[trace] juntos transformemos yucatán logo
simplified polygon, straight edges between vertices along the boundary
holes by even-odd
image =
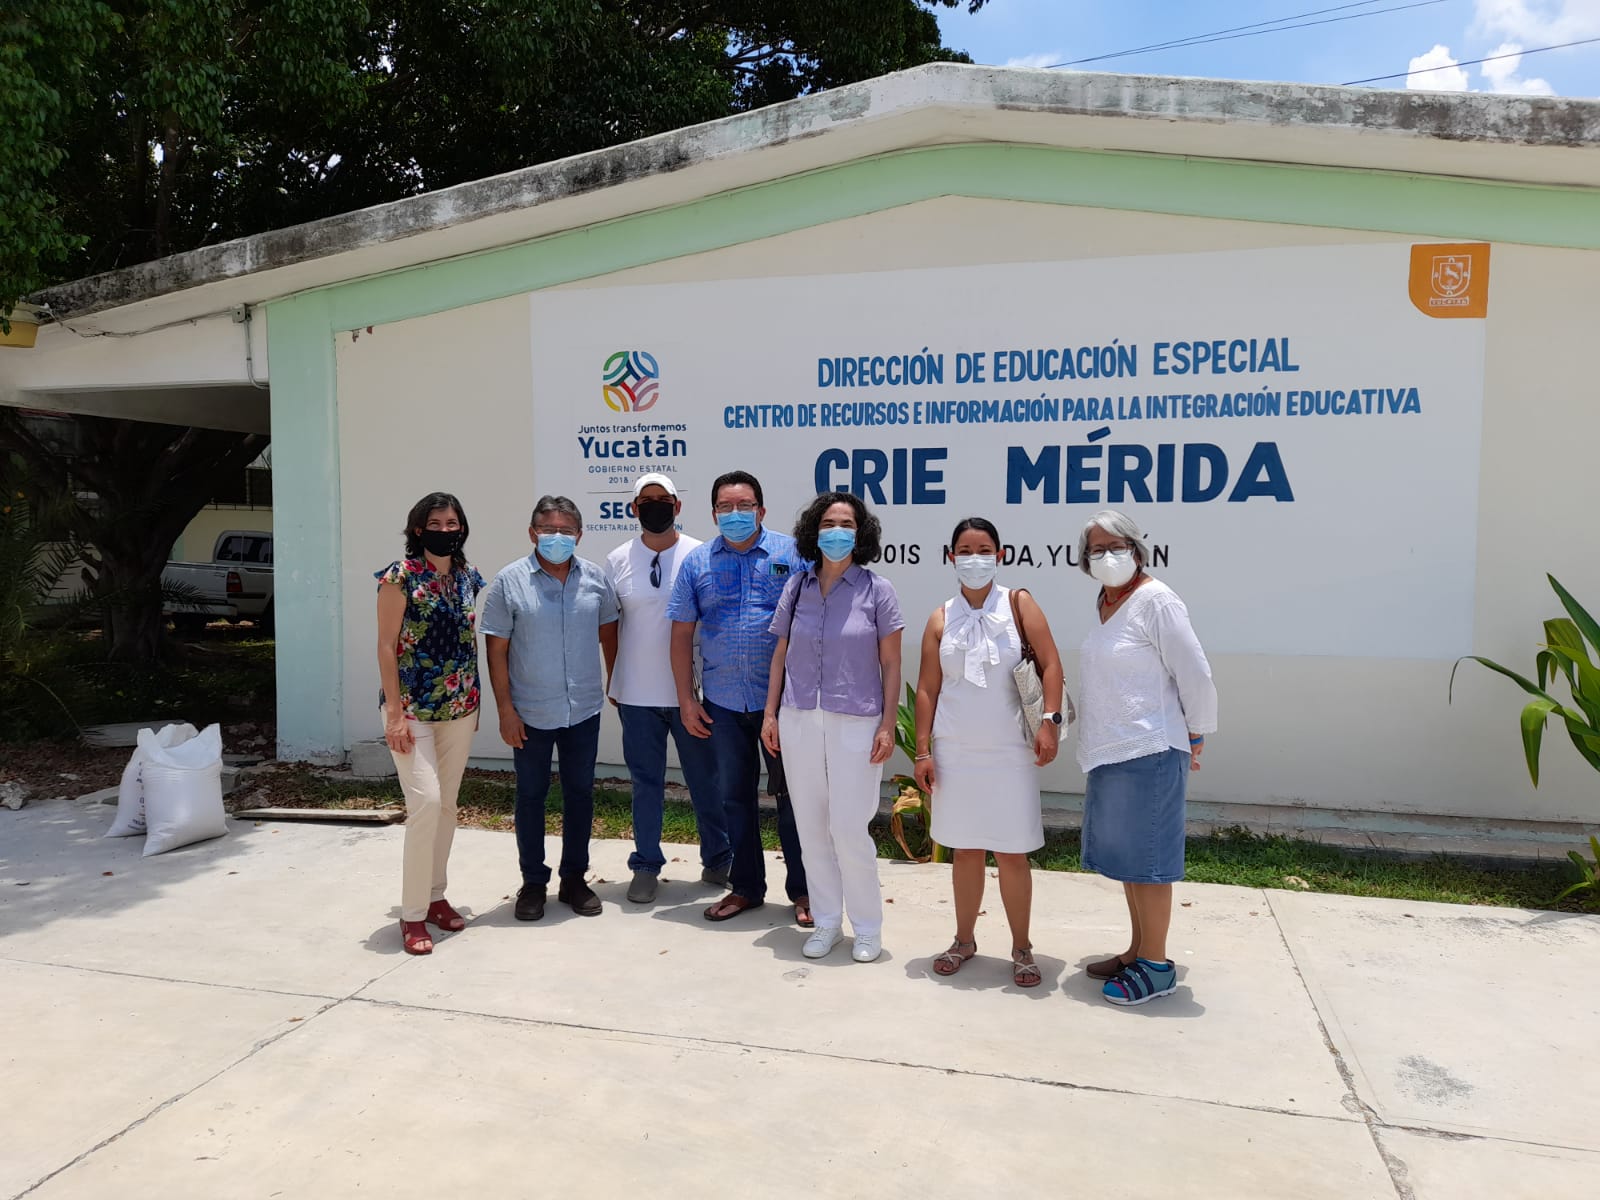
[[[654,356],[642,350],[618,350],[606,359],[603,368],[603,399],[609,408],[617,412],[642,412],[653,407],[659,399],[659,366]]]

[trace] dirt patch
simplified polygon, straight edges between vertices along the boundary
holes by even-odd
[[[117,785],[132,753],[132,748],[94,748],[79,742],[39,740],[20,744],[0,744],[0,782],[20,781],[32,802],[59,797],[71,798]],[[223,726],[224,754],[270,757],[276,740],[275,727],[271,721],[247,721]]]

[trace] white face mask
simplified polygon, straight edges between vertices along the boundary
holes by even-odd
[[[981,589],[993,581],[997,573],[998,564],[996,555],[966,555],[953,558],[954,568],[962,585],[974,590]]]
[[[1091,576],[1107,587],[1118,588],[1126,584],[1133,578],[1137,568],[1133,551],[1129,550],[1108,552],[1098,560],[1091,558],[1089,568]]]

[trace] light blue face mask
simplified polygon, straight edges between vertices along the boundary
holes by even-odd
[[[856,530],[835,527],[821,530],[818,534],[817,539],[819,550],[831,562],[838,562],[850,556],[856,544]]]
[[[755,512],[734,511],[717,516],[717,523],[722,536],[729,542],[738,544],[748,540],[755,535],[758,525]]]
[[[540,534],[537,539],[538,554],[547,562],[557,565],[564,563],[572,557],[577,543],[577,538],[569,534]]]

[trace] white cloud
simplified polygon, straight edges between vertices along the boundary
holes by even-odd
[[[1539,95],[1554,95],[1554,90],[1546,80],[1537,77],[1527,78],[1519,77],[1517,73],[1520,64],[1522,47],[1514,43],[1504,43],[1491,52],[1487,57],[1496,60],[1483,63],[1480,70],[1491,92],[1506,94]]]
[[[1037,69],[1046,68],[1062,61],[1062,55],[1059,51],[1043,53],[1013,58],[1008,60],[1001,65],[1006,68],[1022,68]]]
[[[1497,36],[1520,45],[1551,45],[1600,35],[1600,0],[1476,0],[1474,31],[1490,37]]]
[[[1409,60],[1406,88],[1413,90],[1440,91],[1469,91],[1469,79],[1467,71],[1457,65],[1458,61],[1444,44],[1436,44],[1430,51]]]

